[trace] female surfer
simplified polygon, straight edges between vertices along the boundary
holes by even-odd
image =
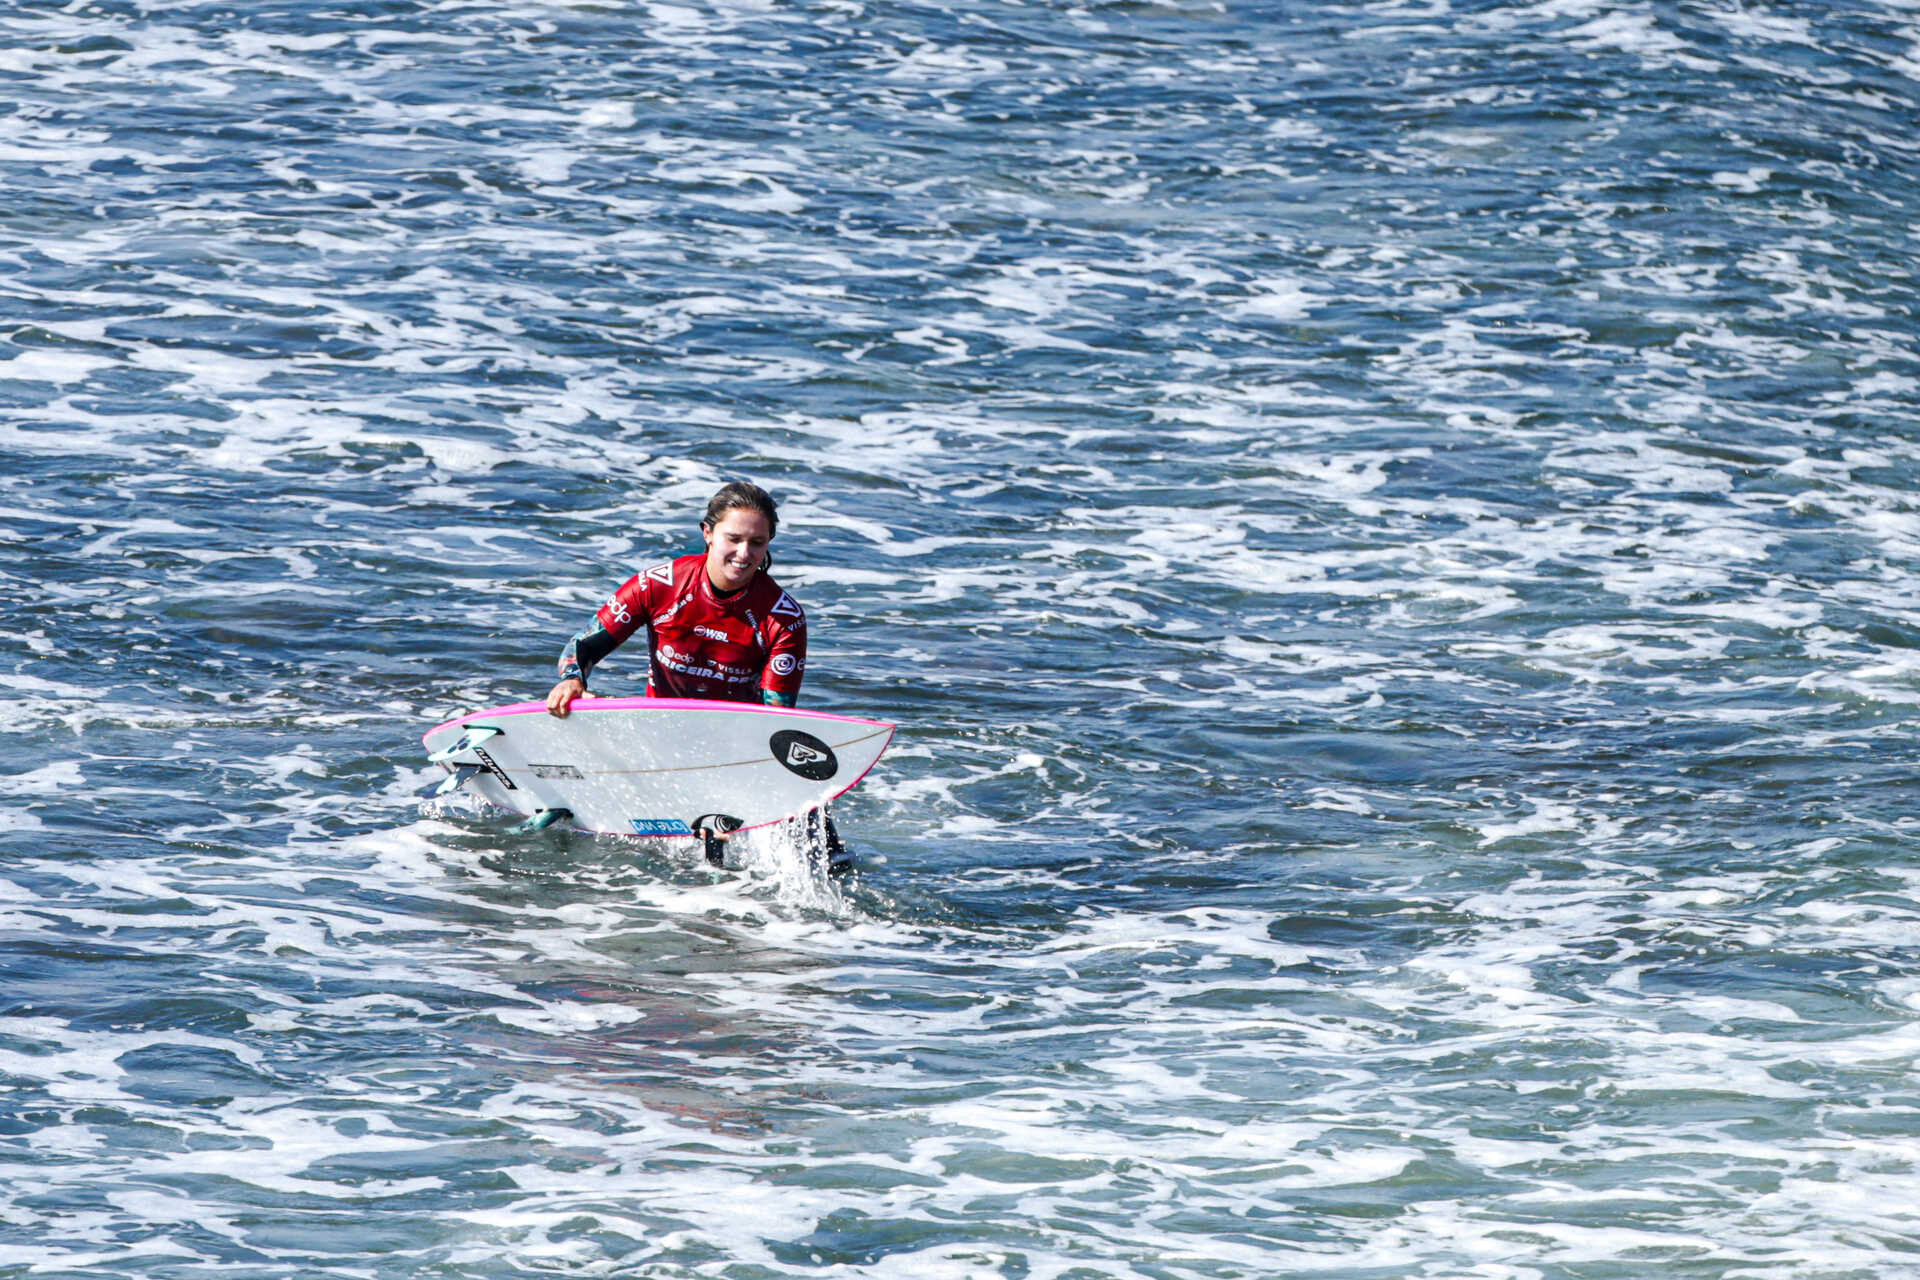
[[[650,664],[647,696],[752,702],[791,707],[796,703],[805,667],[806,621],[802,607],[768,575],[769,545],[777,529],[777,505],[765,490],[749,482],[728,483],[713,496],[700,523],[706,550],[658,564],[634,575],[616,589],[585,628],[570,639],[558,659],[559,680],[547,697],[547,710],[556,717],[568,717],[572,703],[587,693],[587,678],[600,662],[644,626],[649,636]],[[813,810],[805,819],[808,835],[823,844],[830,871],[851,864],[831,820]],[[721,862],[720,842],[731,828],[703,819],[695,823],[710,862]]]
[[[573,701],[587,694],[587,680],[596,665],[643,627],[648,631],[650,655],[648,696],[756,702],[782,706],[795,706],[805,666],[806,620],[800,605],[767,574],[768,548],[777,528],[777,508],[770,494],[754,484],[737,482],[725,485],[713,496],[700,523],[707,549],[644,569],[618,587],[586,627],[568,642],[558,662],[560,680],[546,698],[550,714],[565,718]]]

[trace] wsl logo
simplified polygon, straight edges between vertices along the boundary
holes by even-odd
[[[797,730],[785,730],[773,734],[769,741],[769,748],[774,758],[786,769],[810,781],[828,781],[838,772],[838,762],[831,748],[817,737]]]

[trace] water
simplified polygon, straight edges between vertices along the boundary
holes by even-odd
[[[1914,349],[1920,11],[1905,3],[867,4],[15,0],[0,9],[0,634],[0,1160],[0,1277],[791,1277],[1892,1278],[1915,1273],[1920,1027],[1911,710],[1920,699],[1920,364]],[[837,812],[864,865],[827,885],[763,842],[743,873],[713,874],[688,851],[561,834],[515,837],[497,815],[433,801],[417,735],[452,714],[543,693],[560,643],[627,572],[692,545],[704,497],[742,475],[782,498],[777,570],[814,619],[809,705],[899,722],[895,750]],[[603,687],[631,693],[644,664],[620,655]]]

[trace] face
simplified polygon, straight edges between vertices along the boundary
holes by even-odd
[[[730,508],[712,528],[703,528],[707,546],[706,571],[711,585],[719,592],[731,592],[747,585],[765,558],[771,533],[766,517],[758,511],[747,508]]]

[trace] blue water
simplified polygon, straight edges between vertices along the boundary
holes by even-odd
[[[1920,976],[1913,711],[1920,702],[1919,11],[1904,3],[1040,3],[14,0],[0,8],[0,1206],[0,1277],[823,1277],[1456,1280],[1911,1277],[1920,1263]],[[418,734],[451,715],[544,693],[561,643],[628,572],[693,545],[705,496],[744,475],[782,499],[777,571],[813,618],[808,704],[899,723],[895,749],[837,812],[862,869],[823,884],[772,841],[723,874],[675,845],[513,832],[499,813],[435,798]],[[645,664],[619,655],[600,687],[636,693]]]

